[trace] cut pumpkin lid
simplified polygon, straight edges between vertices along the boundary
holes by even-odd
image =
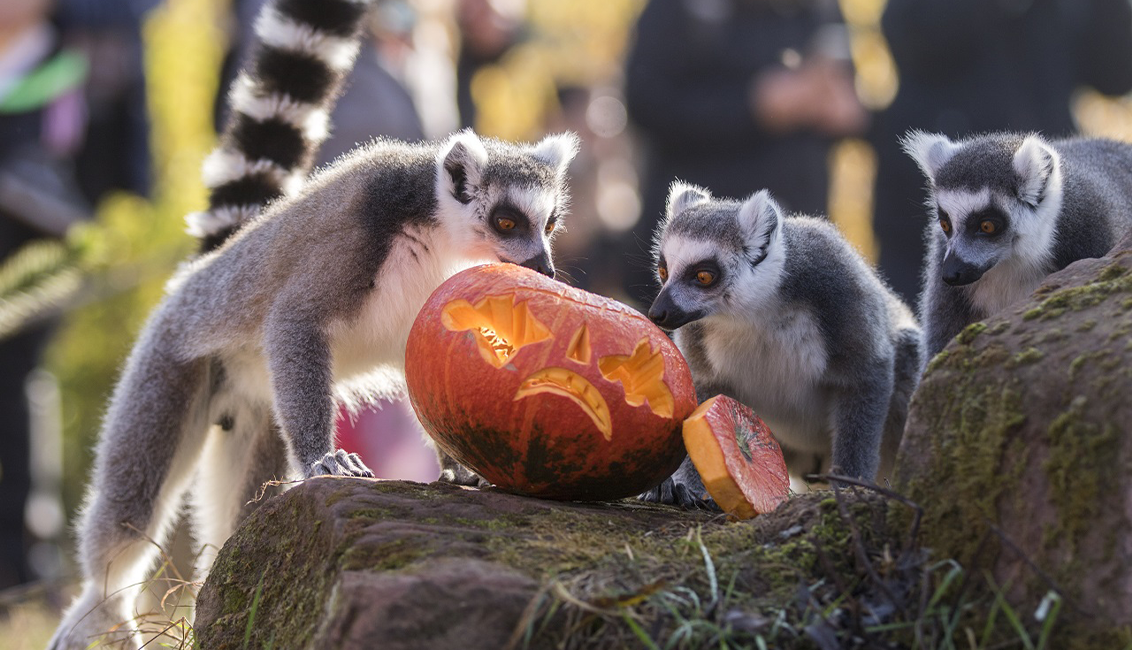
[[[748,407],[729,397],[720,395],[706,400],[683,423],[683,437],[688,454],[699,473],[709,494],[724,511],[739,519],[747,519],[772,511],[789,496],[789,477],[780,447],[763,421]]]

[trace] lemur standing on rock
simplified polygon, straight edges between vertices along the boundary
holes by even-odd
[[[724,393],[750,406],[764,419],[783,448],[791,473],[815,471],[815,456],[841,474],[870,480],[889,473],[901,438],[909,400],[917,382],[921,362],[920,331],[911,312],[828,221],[802,216],[785,217],[766,191],[760,191],[742,202],[714,199],[707,190],[677,182],[671,186],[666,215],[656,234],[656,265],[662,287],[648,314],[657,325],[675,332],[674,340],[688,361],[700,400]],[[672,478],[643,498],[692,506],[707,494],[695,468],[687,459]]]
[[[440,143],[413,145],[379,139],[306,179],[314,151],[326,135],[327,114],[356,53],[367,0],[273,0],[259,16],[253,65],[234,82],[230,97],[234,114],[203,172],[211,193],[208,211],[190,216],[190,231],[202,238],[205,254],[187,263],[168,284],[166,298],[153,312],[134,346],[107,410],[78,532],[83,591],[66,613],[49,647],[57,650],[84,648],[114,627],[135,635],[133,603],[163,540],[190,485],[195,537],[205,550],[204,571],[262,482],[274,477],[373,476],[357,456],[334,450],[333,421],[336,399],[354,401],[397,390],[409,328],[426,297],[446,278],[477,263],[509,260],[553,275],[550,244],[567,208],[566,169],[577,149],[575,135],[550,136],[534,146],[513,145],[461,132]]]
[[[938,353],[968,324],[983,319],[1032,294],[1046,276],[1080,259],[1104,256],[1132,225],[1132,146],[1108,140],[1078,138],[1048,141],[1035,134],[987,134],[954,143],[943,135],[913,131],[904,139],[905,150],[915,159],[929,181],[929,210],[934,220],[927,229],[930,242],[921,298],[921,318],[925,332],[927,360]]]

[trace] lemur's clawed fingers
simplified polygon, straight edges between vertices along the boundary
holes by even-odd
[[[307,478],[326,475],[359,477],[366,478],[374,478],[373,472],[367,467],[356,453],[348,453],[340,449],[328,453],[309,467]]]
[[[638,499],[643,501],[656,503],[673,504],[673,495],[674,481],[670,476],[659,485],[639,495]]]
[[[481,488],[490,486],[491,484],[467,468],[457,464],[453,464],[453,466],[442,469],[437,480],[440,482],[449,483],[456,485]]]
[[[721,510],[710,496],[700,498],[687,486],[671,477],[656,487],[638,496],[639,500],[677,506],[686,509],[706,510],[716,512]]]
[[[711,496],[697,497],[694,492],[678,482],[674,487],[674,504],[686,509],[704,510],[715,512],[722,511]]]

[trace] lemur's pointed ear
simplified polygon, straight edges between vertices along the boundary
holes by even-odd
[[[934,182],[939,171],[953,156],[961,146],[941,134],[935,134],[917,130],[912,130],[901,141],[904,151],[915,160],[927,178]]]
[[[739,224],[747,241],[757,246],[761,246],[770,241],[777,231],[782,218],[782,212],[780,207],[771,197],[768,191],[764,189],[759,191],[752,195],[741,205],[738,215]]]
[[[670,218],[690,207],[711,200],[711,195],[708,190],[677,180],[671,184],[667,201],[666,216]]]
[[[557,175],[562,175],[576,155],[580,145],[579,139],[575,134],[568,132],[547,136],[533,147],[532,154],[536,159],[554,168]]]
[[[438,158],[438,182],[442,192],[452,196],[461,203],[466,204],[472,200],[470,189],[479,186],[483,169],[488,159],[488,154],[482,142],[476,134],[469,129],[451,135],[441,148]]]
[[[1037,135],[1030,135],[1025,138],[1013,157],[1013,167],[1019,179],[1017,190],[1019,200],[1033,207],[1037,206],[1045,196],[1047,186],[1057,160],[1057,153]]]

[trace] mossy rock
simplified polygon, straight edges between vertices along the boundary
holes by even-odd
[[[1014,604],[1030,608],[1053,587],[1064,592],[1065,640],[1077,635],[1078,647],[1125,647],[1100,643],[1099,638],[1126,639],[1132,626],[1132,309],[1132,254],[1126,241],[1106,258],[1083,260],[1048,278],[1030,300],[965,330],[930,365],[913,399],[897,466],[895,487],[925,508],[924,543],[941,556],[954,557],[967,566],[987,566]],[[1064,640],[1059,647],[1075,647]]]
[[[306,482],[261,505],[223,547],[199,596],[195,628],[201,647],[210,650],[253,648],[476,648],[532,647],[620,648],[640,645],[634,625],[663,640],[681,623],[671,615],[676,608],[715,620],[761,620],[763,608],[794,611],[800,585],[831,584],[830,572],[844,572],[844,585],[861,584],[851,545],[855,538],[878,554],[892,542],[885,536],[887,503],[875,496],[845,494],[839,503],[827,492],[792,498],[777,511],[748,522],[728,522],[723,516],[628,500],[614,503],[563,503],[445,485],[325,477]],[[698,647],[711,633],[695,631],[679,647]],[[796,643],[778,643],[775,647],[812,647],[798,628]],[[796,607],[813,619],[810,603],[803,601]],[[663,590],[679,600],[654,599]]]

